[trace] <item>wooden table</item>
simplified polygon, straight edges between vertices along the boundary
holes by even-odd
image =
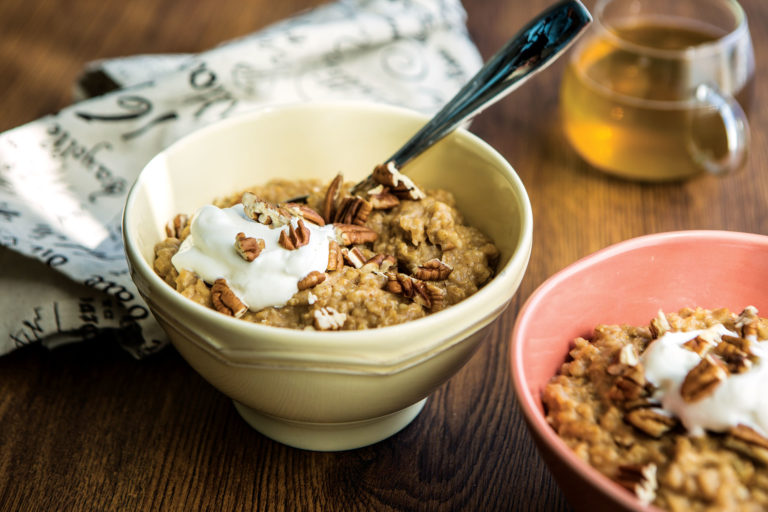
[[[557,106],[562,60],[476,120],[472,130],[496,148],[516,167],[528,190],[534,211],[534,246],[528,272],[509,310],[499,319],[481,349],[461,371],[433,394],[423,412],[403,432],[373,446],[343,453],[313,453],[282,446],[253,431],[240,419],[229,400],[200,378],[172,348],[143,361],[135,361],[108,339],[48,351],[34,345],[0,358],[0,510],[567,510],[568,506],[536,452],[515,403],[507,361],[509,333],[520,305],[545,278],[577,259],[610,244],[642,234],[679,229],[721,229],[768,233],[768,97],[763,74],[768,61],[768,4],[761,0],[742,0],[750,20],[758,60],[756,97],[751,114],[753,143],[749,166],[741,173],[720,179],[705,177],[675,185],[644,185],[612,179],[592,170],[570,150],[560,129]],[[198,52],[322,2],[310,0],[189,2],[180,0],[138,0],[133,2],[4,0],[0,8],[0,130],[12,128],[68,105],[72,84],[85,63],[93,59],[150,52]],[[469,31],[484,57],[488,57],[528,19],[551,3],[547,0],[515,1],[489,0],[482,2],[466,1]],[[5,284],[14,269],[0,269],[0,290],[12,294]]]

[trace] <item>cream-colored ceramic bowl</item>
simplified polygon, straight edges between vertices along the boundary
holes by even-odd
[[[164,225],[178,213],[190,213],[217,198],[274,178],[318,178],[329,181],[341,171],[347,180],[360,180],[411,136],[426,120],[423,116],[401,109],[369,104],[337,103],[284,106],[226,120],[187,136],[154,158],[143,170],[129,194],[124,212],[123,233],[131,274],[139,290],[176,348],[195,370],[232,400],[244,419],[263,434],[288,445],[315,450],[346,450],[385,439],[406,426],[420,411],[428,395],[466,363],[482,339],[486,328],[506,307],[518,287],[528,263],[532,241],[532,215],[526,191],[512,167],[484,141],[460,129],[410,163],[405,172],[426,188],[441,187],[452,191],[468,222],[490,235],[502,252],[498,273],[483,289],[463,302],[428,317],[400,325],[355,332],[327,332],[301,331],[257,325],[223,315],[187,300],[160,279],[152,270],[153,246],[164,238]]]

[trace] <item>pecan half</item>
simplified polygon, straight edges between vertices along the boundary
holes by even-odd
[[[387,291],[411,299],[432,311],[436,311],[444,307],[444,298],[445,292],[441,289],[435,286],[401,273],[395,272],[386,272],[387,282],[384,286]]]
[[[341,248],[338,243],[334,241],[329,241],[329,255],[328,264],[326,269],[327,271],[340,270],[344,265],[344,261],[343,254]]]
[[[725,344],[730,345],[735,349],[741,351],[747,355],[751,355],[753,353],[751,351],[752,343],[749,339],[742,337],[737,337],[723,334],[721,344],[725,343]]]
[[[294,250],[299,248],[308,244],[310,239],[310,230],[304,225],[303,220],[299,219],[295,228],[292,223],[288,225],[288,229],[281,231],[278,241],[279,245],[288,250]]]
[[[343,181],[343,175],[339,173],[329,185],[324,199],[322,215],[326,222],[327,223],[332,223],[335,212],[335,207]]]
[[[768,450],[768,438],[763,436],[753,429],[743,424],[740,424],[735,427],[733,427],[729,430],[729,434],[741,440],[756,446]]]
[[[293,216],[300,217],[319,226],[325,226],[325,219],[316,211],[312,208],[304,204],[296,203],[286,203],[281,206],[281,209]]]
[[[667,413],[662,409],[654,407],[638,407],[627,412],[624,416],[625,421],[634,427],[652,437],[659,438],[677,425],[677,419]]]
[[[390,209],[400,204],[398,197],[390,192],[388,187],[381,185],[379,185],[368,191],[368,200],[374,210],[383,210]]]
[[[219,278],[214,283],[211,289],[211,298],[214,309],[224,314],[238,318],[242,316],[248,309],[248,308],[236,295],[229,287],[225,279]]]
[[[298,290],[303,290],[308,289],[314,287],[323,282],[324,282],[327,277],[325,273],[317,271],[312,271],[306,276],[300,280],[297,284]]]
[[[334,215],[334,222],[342,224],[353,224],[363,226],[372,210],[371,203],[362,198],[355,196],[344,197]]]
[[[615,481],[620,485],[634,494],[643,504],[648,505],[654,501],[656,497],[656,491],[658,487],[657,474],[657,467],[654,463],[649,463],[644,465],[619,465],[618,472]]]
[[[400,198],[405,198],[415,200],[423,199],[426,195],[414,184],[412,180],[398,171],[392,161],[385,165],[377,165],[374,170],[372,176],[374,181],[379,184],[389,187],[394,195]]]
[[[385,285],[385,289],[390,292],[396,294],[401,295],[407,298],[413,298],[417,292],[416,290],[418,281],[402,273],[393,272],[386,274],[388,280]]]
[[[313,313],[313,321],[314,327],[318,330],[326,331],[329,330],[338,330],[342,328],[346,320],[346,314],[341,313],[330,307],[324,307],[315,310]]]
[[[445,307],[445,297],[446,293],[444,289],[438,287],[430,283],[425,283],[424,288],[420,292],[421,297],[424,297],[425,305],[431,312],[435,312],[441,310]]]
[[[768,440],[763,436],[753,429],[743,424],[740,424],[735,427],[730,428],[723,444],[728,448],[741,454],[756,460],[764,464],[768,465]]]
[[[241,257],[247,261],[251,262],[260,255],[261,251],[265,248],[265,240],[258,238],[248,237],[242,232],[237,233],[234,245],[236,250]]]
[[[168,237],[180,239],[182,238],[182,233],[184,229],[187,225],[189,221],[189,217],[184,214],[178,214],[170,221],[166,224],[165,228],[166,234]]]
[[[334,228],[337,242],[341,245],[347,246],[352,245],[362,244],[375,241],[378,237],[378,233],[370,228],[353,224],[334,224]]]
[[[707,354],[686,376],[680,388],[680,394],[684,401],[691,403],[702,399],[712,394],[717,386],[728,377],[728,370],[723,362]]]
[[[262,224],[274,227],[280,227],[289,224],[291,219],[290,213],[282,209],[277,205],[264,200],[250,192],[245,192],[241,199],[246,215],[253,220]]]
[[[353,249],[343,248],[341,251],[345,261],[355,268],[360,269],[365,263],[365,258],[361,251],[356,247],[351,248]]]
[[[416,267],[412,273],[416,278],[426,281],[434,281],[447,279],[453,269],[450,265],[448,265],[437,258],[433,258]]]

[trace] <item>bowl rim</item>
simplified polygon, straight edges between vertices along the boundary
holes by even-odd
[[[768,247],[768,236],[760,234],[725,230],[680,230],[648,234],[632,238],[607,246],[581,258],[561,269],[541,283],[527,299],[519,311],[510,336],[508,362],[511,371],[514,391],[517,397],[517,401],[529,427],[541,441],[549,446],[556,457],[575,473],[581,474],[603,493],[628,509],[663,512],[656,507],[642,505],[638,499],[622,489],[618,485],[589,464],[578,457],[573,451],[554,431],[536,405],[541,403],[541,397],[534,397],[525,379],[526,372],[522,360],[523,344],[521,337],[532,321],[529,312],[538,306],[550,292],[569,277],[609,259],[649,246],[683,241],[710,242],[735,242],[755,244]]]
[[[194,131],[176,141],[153,157],[142,169],[128,192],[122,217],[124,246],[132,275],[137,274],[151,285],[154,291],[161,290],[164,300],[173,302],[190,314],[201,315],[207,321],[214,322],[228,329],[246,331],[255,338],[262,336],[287,344],[293,349],[317,346],[318,340],[331,341],[332,351],[360,348],[361,344],[371,346],[384,340],[413,337],[414,330],[423,333],[437,330],[444,323],[445,313],[463,317],[470,317],[482,327],[481,322],[489,323],[488,317],[503,310],[518,290],[513,286],[514,293],[508,293],[507,289],[527,266],[531,251],[533,234],[533,216],[529,197],[521,179],[509,162],[489,144],[463,127],[457,128],[452,135],[471,142],[482,154],[491,158],[500,174],[511,186],[517,198],[520,212],[520,230],[515,249],[507,262],[488,283],[471,296],[445,310],[414,320],[394,325],[365,330],[366,335],[361,338],[360,331],[334,331],[330,337],[328,332],[307,331],[257,324],[226,316],[181,296],[154,273],[131,238],[131,217],[138,190],[152,168],[169,153],[184,144],[234,124],[246,124],[265,115],[288,110],[327,109],[345,109],[392,114],[424,122],[430,117],[410,109],[384,104],[361,101],[311,101],[266,106],[218,121]],[[388,362],[393,364],[435,349],[435,343],[419,347],[404,357],[399,357]],[[484,307],[487,314],[483,319],[468,313]],[[252,351],[233,351],[244,355]],[[211,347],[220,352],[226,352],[217,347]],[[380,365],[382,361],[377,359],[374,364]],[[495,297],[504,297],[501,301]]]

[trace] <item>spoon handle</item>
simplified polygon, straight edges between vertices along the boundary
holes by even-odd
[[[565,0],[557,3],[532,20],[489,60],[478,72],[446,105],[405,144],[384,163],[392,162],[398,169],[459,126],[521,85],[525,80],[551,63],[559,54],[567,49],[577,36],[593,19],[579,0]]]

